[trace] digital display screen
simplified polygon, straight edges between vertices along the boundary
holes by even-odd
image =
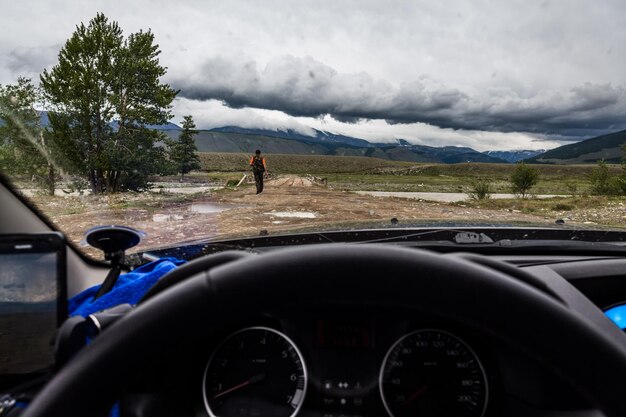
[[[368,349],[373,347],[371,325],[363,322],[353,321],[329,320],[317,320],[316,325],[316,333],[315,338],[317,347],[326,348],[355,349]]]
[[[0,236],[0,375],[20,375],[42,370],[54,365],[54,340],[59,322],[64,312],[65,303],[64,278],[64,257],[55,238],[39,241],[32,237],[17,239],[13,237]]]
[[[322,411],[321,415],[330,416],[356,416],[363,415],[365,410],[371,410],[373,393],[372,388],[376,385],[374,380],[379,366],[376,359],[374,324],[373,320],[361,320],[353,318],[314,319],[314,337],[316,366],[314,373],[320,376],[321,387],[319,399],[319,406]]]

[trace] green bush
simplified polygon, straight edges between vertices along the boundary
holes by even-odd
[[[598,195],[619,195],[624,193],[624,180],[621,176],[619,177],[612,176],[604,160],[600,160],[595,168],[589,173],[589,179],[591,184],[590,189],[591,194]]]
[[[484,179],[477,179],[472,185],[472,190],[468,193],[470,198],[476,200],[485,200],[490,199],[492,192],[493,194],[492,184],[490,180]]]
[[[537,184],[539,176],[538,170],[527,165],[523,162],[518,162],[510,177],[511,187],[513,193],[519,195],[523,198],[527,196],[530,189]]]

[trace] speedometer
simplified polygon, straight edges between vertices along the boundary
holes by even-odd
[[[385,407],[390,415],[394,417],[416,416],[425,417],[483,417],[486,408],[488,392],[487,381],[483,368],[478,358],[467,344],[452,334],[443,331],[429,329],[416,331],[400,338],[389,350],[383,362],[380,374],[380,390]]]
[[[238,417],[266,416],[289,417],[295,415],[303,404],[307,384],[306,369],[300,353],[294,343],[285,335],[273,329],[262,327],[254,327],[241,330],[226,338],[218,347],[210,358],[205,371],[203,387],[205,407],[211,416]]]

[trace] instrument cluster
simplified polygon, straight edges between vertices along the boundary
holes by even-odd
[[[239,417],[268,416],[295,416],[346,417],[384,416],[399,417],[419,415],[424,417],[447,416],[483,417],[490,405],[490,379],[483,360],[485,353],[480,343],[446,327],[404,322],[390,323],[376,320],[331,319],[284,320],[278,325],[242,327],[228,335],[210,352],[205,366],[202,389],[205,409],[210,416]]]

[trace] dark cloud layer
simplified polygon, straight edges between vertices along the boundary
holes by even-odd
[[[175,88],[181,89],[180,96],[197,100],[219,99],[233,108],[251,107],[284,111],[288,115],[317,117],[328,114],[339,120],[351,122],[363,119],[383,119],[393,123],[409,123],[422,122],[445,128],[509,132],[518,131],[559,135],[565,138],[594,135],[626,128],[626,92],[622,86],[588,83],[571,87],[568,91],[537,91],[521,94],[511,88],[487,89],[472,93],[446,86],[429,78],[423,78],[399,85],[375,79],[366,73],[343,74],[310,57],[279,56],[273,59],[262,69],[254,60],[243,64],[223,58],[208,58],[196,72],[168,80]]]

